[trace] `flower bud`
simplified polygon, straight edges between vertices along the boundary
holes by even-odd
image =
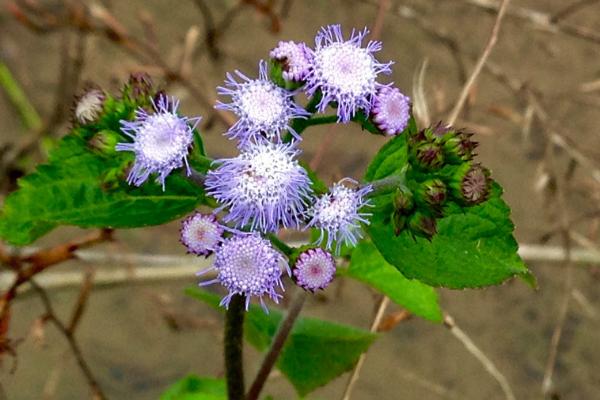
[[[414,205],[413,196],[412,192],[406,187],[402,187],[397,189],[394,195],[393,202],[395,211],[399,212],[401,214],[408,214],[412,209]]]
[[[436,170],[442,167],[444,163],[444,155],[441,148],[439,144],[434,143],[430,142],[426,142],[419,145],[415,148],[414,153],[414,157],[420,167],[427,170]]]
[[[92,84],[88,84],[83,93],[75,98],[75,103],[73,107],[73,114],[76,122],[83,125],[97,122],[104,109],[104,103],[106,99],[106,96],[102,90],[96,85]]]
[[[108,130],[102,130],[91,137],[88,141],[88,145],[92,151],[94,151],[105,154],[111,154],[116,153],[115,147],[120,138],[118,134],[112,131]]]
[[[399,236],[406,226],[408,217],[404,214],[396,210],[392,213],[392,224],[394,231],[395,236]]]
[[[450,186],[454,197],[468,205],[475,205],[484,202],[488,198],[491,186],[490,171],[479,164],[465,163],[458,168],[454,174]]]
[[[123,97],[141,104],[142,105],[149,101],[155,95],[155,91],[152,80],[148,74],[144,72],[136,72],[131,74],[127,83],[123,89]]]
[[[408,222],[408,226],[411,232],[415,236],[420,236],[425,238],[430,239],[437,233],[437,224],[435,218],[419,211],[417,211],[409,218]]]
[[[457,132],[456,134],[446,139],[442,145],[446,158],[449,162],[459,164],[463,162],[472,160],[474,156],[474,150],[479,144],[469,138],[474,134],[461,132]]]
[[[447,192],[446,185],[439,179],[430,179],[421,184],[416,193],[418,201],[427,205],[431,206],[436,209],[441,207],[445,202],[447,198]]]
[[[292,278],[297,285],[308,291],[313,292],[318,289],[325,289],[332,281],[336,272],[336,265],[333,256],[328,252],[320,248],[311,248],[299,254],[292,269]]]

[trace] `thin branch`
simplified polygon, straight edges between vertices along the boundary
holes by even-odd
[[[454,320],[450,315],[446,314],[444,317],[444,326],[464,345],[468,352],[472,354],[483,366],[488,373],[498,382],[507,400],[515,400],[514,394],[506,378],[496,367],[493,363],[475,344],[466,333],[457,326]]]
[[[390,0],[378,0],[378,8],[376,16],[371,32],[371,40],[379,40],[383,29],[385,17],[389,10],[391,5]]]
[[[265,357],[257,374],[246,396],[246,400],[257,400],[270,373],[273,368],[286,341],[293,327],[295,322],[301,311],[307,296],[305,291],[303,290],[295,296],[292,302],[285,318],[282,322],[271,344],[271,346]]]
[[[81,239],[74,240],[51,248],[39,250],[32,254],[20,258],[14,261],[17,268],[16,275],[12,283],[6,291],[0,297],[0,326],[8,320],[9,316],[9,307],[11,302],[17,294],[17,289],[26,282],[30,282],[33,277],[43,271],[52,266],[74,258],[75,258],[75,251],[98,243],[107,241],[112,239],[112,230],[108,229],[103,229],[98,232],[89,235]],[[22,264],[31,264],[26,268],[22,268]]]
[[[198,271],[210,267],[210,261],[202,258],[191,259],[187,256],[160,254],[145,254],[129,253],[119,254],[90,251],[77,251],[75,256],[82,261],[126,267],[96,271],[94,279],[95,287],[109,287],[117,285],[151,283],[187,279]],[[546,265],[555,265],[564,261],[565,255],[564,248],[560,246],[521,244],[519,248],[519,255],[527,262],[542,262]],[[84,280],[82,273],[78,271],[48,271],[37,278],[38,284],[46,289],[58,289],[70,287],[79,287]],[[596,249],[584,249],[579,248],[571,250],[571,261],[583,267],[594,265],[600,265],[600,252]],[[8,289],[15,280],[15,272],[0,272],[0,291]],[[293,242],[289,244],[296,247],[306,244],[305,242]],[[20,287],[19,293],[29,288],[25,285]],[[212,277],[211,272],[206,272],[206,277]]]
[[[431,119],[424,86],[425,76],[428,65],[428,59],[424,59],[420,66],[413,76],[413,113],[422,126],[427,126],[431,125]]]
[[[492,31],[491,35],[485,48],[476,64],[472,73],[464,86],[453,110],[448,118],[448,124],[451,125],[455,122],[469,94],[471,89],[487,60],[497,41],[501,23],[508,7],[510,0],[502,0]]]
[[[356,383],[358,381],[359,375],[366,358],[366,353],[362,353],[357,363],[354,368],[345,388],[341,400],[349,400]],[[389,304],[390,300],[387,296],[383,296],[380,301],[377,307],[377,310],[371,324],[370,328],[370,332],[376,332],[382,320],[385,313],[386,309]]]
[[[564,174],[559,174],[557,163],[554,154],[550,148],[548,159],[548,163],[552,169],[556,180],[556,207],[560,214],[561,228],[561,233],[564,251],[564,289],[563,298],[559,306],[558,318],[551,339],[549,352],[544,372],[541,390],[544,396],[550,395],[553,390],[553,378],[556,361],[558,357],[558,349],[569,310],[570,303],[572,296],[574,282],[573,273],[573,264],[571,260],[572,244],[571,233],[569,229],[569,220],[567,196],[567,189],[568,177]]]
[[[205,0],[194,0],[194,2],[201,14],[204,22],[204,26],[205,34],[204,41],[209,54],[212,60],[217,60],[220,56],[220,52],[217,46],[217,29],[213,14],[210,8],[206,3]]]
[[[82,353],[78,343],[75,338],[72,331],[57,317],[55,313],[49,297],[43,288],[36,284],[33,279],[29,281],[40,297],[46,310],[46,318],[51,321],[67,340],[72,352],[73,353],[80,368],[85,377],[88,384],[95,397],[100,400],[106,400],[107,398],[100,387]]]
[[[556,23],[552,23],[552,15],[532,9],[523,7],[514,7],[507,15],[519,18],[529,22],[535,27],[543,31],[551,33],[560,33],[592,42],[600,45],[600,33],[593,31],[588,28],[582,27],[576,24]],[[480,8],[489,12],[497,12],[499,8],[497,0],[462,0],[463,2]]]
[[[578,0],[567,5],[558,11],[554,13],[550,19],[551,23],[557,23],[561,20],[564,19],[588,6],[592,5],[598,2],[600,0]]]

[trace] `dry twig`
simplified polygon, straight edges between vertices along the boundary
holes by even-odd
[[[341,400],[350,400],[351,395],[357,381],[358,381],[359,375],[366,358],[366,353],[362,353],[360,356],[358,361],[354,368],[345,388]],[[389,304],[390,300],[387,296],[383,296],[379,302],[377,309],[370,327],[370,332],[376,332],[381,323],[387,307]]]
[[[450,114],[447,121],[448,125],[453,125],[458,117],[475,81],[480,73],[488,58],[497,41],[501,23],[508,7],[510,0],[502,0],[492,31],[491,35],[482,53],[465,85],[464,85],[454,108]]]
[[[472,354],[483,366],[488,373],[498,382],[507,400],[515,400],[514,394],[506,378],[497,368],[493,363],[475,344],[466,333],[457,326],[454,320],[450,315],[446,314],[444,317],[444,326],[464,345],[468,352]]]
[[[76,324],[66,326],[57,316],[53,308],[52,304],[48,295],[43,288],[36,284],[33,279],[29,281],[40,297],[46,310],[45,319],[51,321],[55,326],[63,335],[67,341],[72,352],[75,357],[79,367],[84,375],[89,386],[95,398],[102,400],[106,400],[107,398],[100,387],[81,351],[80,347],[74,335]],[[74,314],[75,315],[80,306],[78,301]],[[86,299],[87,295],[82,297],[80,294],[79,300]],[[82,291],[90,291],[84,287]]]

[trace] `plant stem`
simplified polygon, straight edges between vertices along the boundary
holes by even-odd
[[[227,310],[225,324],[225,347],[224,351],[227,386],[229,400],[244,400],[245,387],[244,386],[243,359],[243,327],[245,312],[245,296],[239,294],[232,297]]]
[[[268,234],[267,237],[275,247],[276,247],[287,256],[289,256],[293,253],[294,249],[281,240],[274,234]]]
[[[399,187],[404,184],[405,184],[405,180],[403,176],[397,175],[391,175],[391,176],[370,182],[369,185],[371,185],[373,189],[368,195],[371,196],[390,191]]]
[[[326,116],[312,116],[307,119],[295,119],[292,124],[292,128],[299,136],[307,128],[310,126],[328,124],[337,122],[338,118],[336,115],[328,115]],[[292,134],[288,132],[285,137],[283,141],[287,143],[291,142],[295,138]]]
[[[296,295],[285,318],[281,324],[279,329],[274,338],[270,348],[266,355],[254,381],[246,397],[246,400],[257,400],[271,371],[274,366],[294,324],[304,304],[306,297],[306,292],[302,291]]]
[[[42,125],[42,121],[41,118],[25,94],[23,90],[5,63],[0,61],[0,87],[2,87],[6,93],[9,99],[13,104],[21,116],[22,121],[27,129],[36,130],[41,129]]]

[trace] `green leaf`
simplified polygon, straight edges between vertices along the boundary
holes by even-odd
[[[227,400],[227,395],[226,386],[223,379],[200,377],[193,375],[189,375],[170,386],[160,397],[161,400]]]
[[[368,241],[363,241],[353,250],[350,266],[345,270],[340,270],[342,275],[351,277],[372,286],[387,296],[393,301],[414,314],[435,322],[442,322],[442,313],[438,303],[438,296],[434,289],[416,280],[407,279],[395,268],[387,262],[372,243]]]
[[[294,326],[278,360],[277,366],[290,381],[300,395],[303,396],[330,381],[345,372],[351,370],[362,353],[367,350],[377,335],[364,330],[348,326],[312,318],[299,318]],[[245,333],[246,339],[261,352],[267,350],[283,317],[281,312],[271,309],[269,314],[265,314],[261,308],[253,305],[246,314]],[[187,288],[186,293],[195,298],[207,303],[222,312],[224,310],[218,306],[219,300],[218,296],[196,288]]]
[[[384,178],[394,174],[400,174],[406,167],[408,160],[408,152],[407,135],[404,133],[395,137],[384,145],[376,155],[368,167],[365,176],[365,180],[368,182]]]
[[[73,225],[83,227],[102,227],[129,228],[162,224],[182,216],[191,211],[205,200],[203,190],[175,172],[167,179],[165,192],[158,184],[151,181],[138,188],[130,186],[125,182],[126,168],[132,159],[131,154],[95,150],[85,138],[89,133],[76,131],[62,139],[59,145],[50,155],[48,164],[40,165],[35,172],[19,180],[19,189],[7,197],[0,215],[0,237],[15,245],[27,245],[59,225]]]
[[[438,232],[430,240],[419,237],[414,237],[405,229],[398,237],[394,235],[393,228],[387,219],[386,212],[375,211],[367,230],[377,248],[387,261],[394,266],[406,277],[419,280],[429,285],[456,289],[481,287],[500,283],[513,276],[529,274],[527,268],[517,253],[518,245],[512,234],[514,227],[510,219],[510,210],[501,197],[502,189],[494,182],[489,200],[477,206],[464,208],[449,206],[445,217],[437,221]]]

